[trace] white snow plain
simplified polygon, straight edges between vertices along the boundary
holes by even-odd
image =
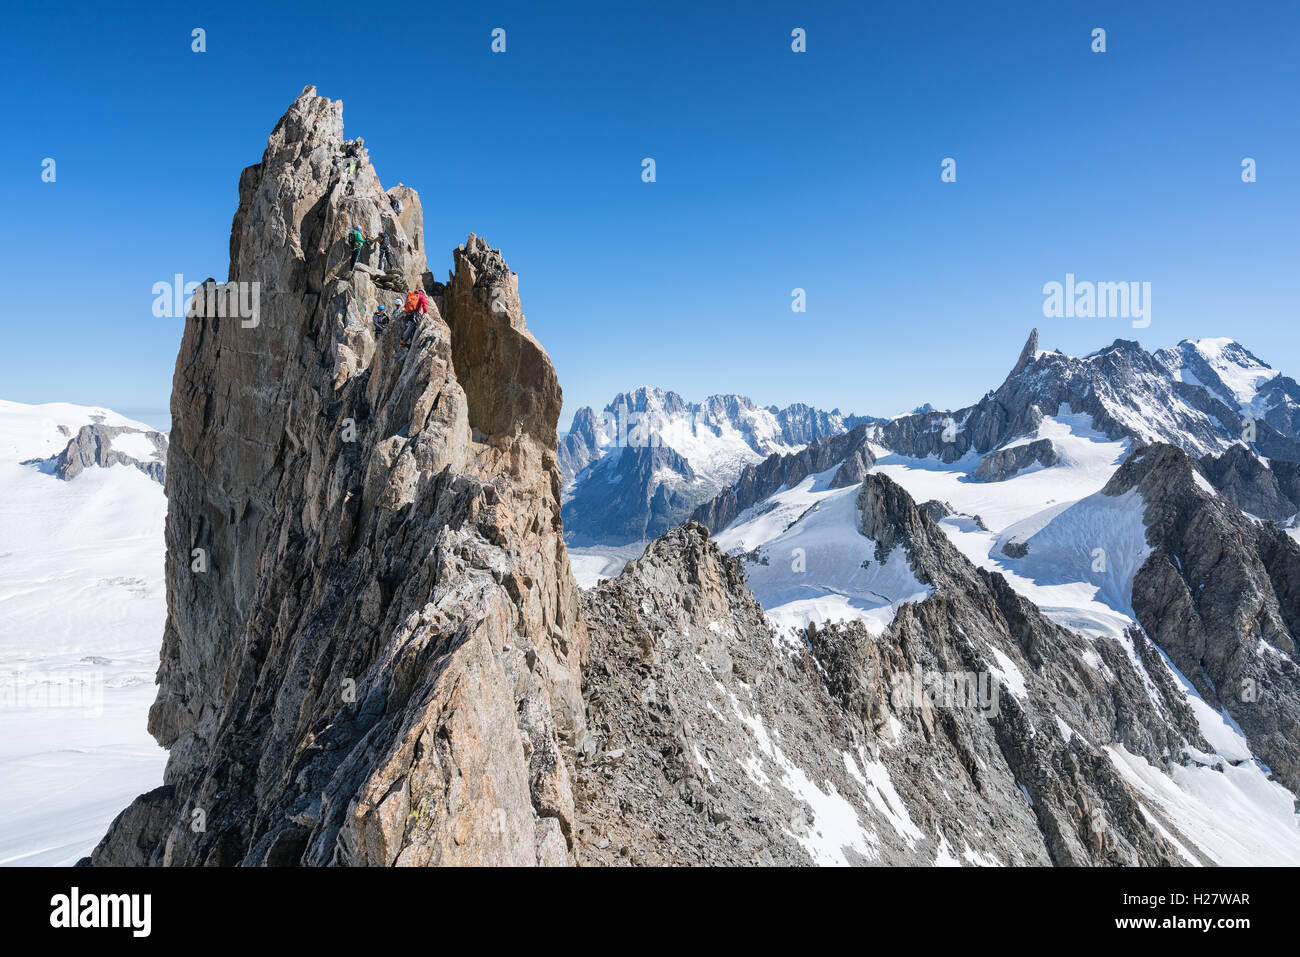
[[[104,424],[148,428],[105,409],[58,403],[32,406],[0,400],[0,864],[66,865],[89,853],[113,819],[134,797],[161,784],[166,754],[146,731],[147,712],[153,700],[165,611],[163,575],[165,499],[162,486],[134,467],[90,468],[66,483],[50,474],[50,461],[82,426],[101,416]]]

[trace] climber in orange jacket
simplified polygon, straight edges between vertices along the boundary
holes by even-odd
[[[409,345],[421,316],[427,316],[428,310],[428,299],[423,289],[417,289],[408,293],[404,305],[407,323],[400,340],[403,345]]]

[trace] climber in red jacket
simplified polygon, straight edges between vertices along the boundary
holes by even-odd
[[[423,289],[417,289],[408,293],[404,306],[407,322],[400,341],[404,345],[408,345],[412,339],[420,317],[428,315],[428,299]]]

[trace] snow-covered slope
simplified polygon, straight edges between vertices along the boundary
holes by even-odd
[[[854,618],[864,620],[870,632],[878,634],[892,619],[899,604],[924,599],[932,590],[917,580],[902,549],[893,549],[883,564],[875,558],[876,543],[858,531],[857,486],[833,489],[829,485],[834,470],[808,477],[794,487],[771,497],[761,509],[750,509],[716,539],[721,549],[746,555],[746,580],[781,637],[797,641],[791,634],[811,623]]]
[[[1054,466],[1026,469],[1001,482],[975,482],[972,478],[981,457],[974,451],[947,466],[936,458],[914,459],[880,448],[875,469],[895,480],[919,501],[937,500],[952,510],[939,523],[959,550],[978,567],[1004,573],[1020,592],[1061,624],[1086,632],[1121,635],[1129,619],[1096,597],[1103,586],[1092,579],[1093,550],[1099,548],[1127,556],[1135,548],[1127,538],[1124,549],[1115,548],[1105,527],[1089,526],[1088,506],[1081,505],[1102,490],[1129,451],[1130,441],[1112,441],[1093,427],[1089,416],[1072,413],[1066,405],[1058,416],[1046,417],[1030,438],[1049,438],[1060,459]],[[1078,541],[1060,547],[1072,549],[1067,560],[1062,554],[1046,561],[1033,548],[1034,566],[1024,572],[1003,547],[1038,534],[1068,540],[1066,525],[1081,534]]]
[[[0,700],[0,864],[71,864],[90,850],[123,805],[160,783],[166,754],[146,731],[165,613],[163,586],[163,526],[166,504],[161,485],[139,469],[124,464],[86,468],[67,482],[53,475],[54,460],[84,425],[101,424],[152,433],[151,429],[107,410],[65,404],[27,405],[0,400]]]

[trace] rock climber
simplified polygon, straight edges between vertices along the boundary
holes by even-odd
[[[400,339],[403,345],[409,345],[417,326],[420,317],[427,316],[428,300],[422,288],[408,292],[404,306],[407,320],[407,324]]]
[[[354,226],[348,235],[351,242],[352,250],[350,268],[354,270],[366,245],[366,239],[359,227]]]
[[[373,314],[372,319],[377,334],[382,333],[388,324],[391,318],[387,311],[385,306],[381,304],[377,308],[376,312]]]
[[[380,271],[386,271],[392,267],[392,256],[386,232],[381,230],[374,239],[369,241],[373,244],[376,244],[378,250],[376,260],[377,265]]]

